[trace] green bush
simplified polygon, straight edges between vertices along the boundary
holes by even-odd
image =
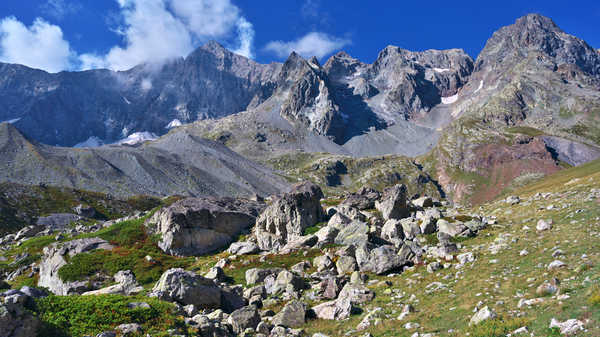
[[[103,331],[110,330],[121,324],[130,323],[137,323],[143,326],[145,333],[151,334],[165,331],[176,326],[178,322],[173,312],[173,305],[156,299],[140,297],[129,297],[118,295],[84,296],[51,296],[36,300],[36,309],[44,325],[38,336],[74,336],[95,335]],[[132,302],[147,302],[151,308],[129,308],[128,304]]]

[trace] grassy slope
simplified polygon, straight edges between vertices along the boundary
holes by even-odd
[[[453,268],[429,275],[423,266],[397,276],[377,278],[392,282],[392,286],[382,285],[370,286],[378,295],[375,300],[362,309],[368,312],[377,306],[383,308],[380,324],[367,330],[375,336],[411,336],[415,331],[404,330],[403,325],[408,322],[416,322],[420,324],[419,332],[433,332],[441,336],[502,336],[522,326],[526,326],[538,336],[552,336],[557,334],[548,328],[552,316],[562,321],[572,318],[589,319],[588,331],[577,336],[600,336],[600,307],[598,299],[600,295],[600,254],[598,243],[600,236],[600,200],[583,201],[582,197],[593,188],[600,188],[600,160],[584,166],[563,171],[521,189],[518,194],[523,198],[528,198],[539,192],[550,192],[554,195],[548,200],[532,201],[510,206],[502,201],[486,204],[476,211],[499,216],[499,225],[487,230],[479,237],[462,242],[466,246],[461,252],[474,251],[477,260],[459,271]],[[539,306],[516,308],[520,298],[530,299],[537,297],[535,290],[538,285],[556,276],[562,281],[561,292],[570,295],[569,299],[560,301],[555,298],[547,298],[545,303]],[[336,336],[354,328],[363,318],[364,314],[351,317],[348,321],[310,321],[305,325],[308,332],[321,332]],[[479,300],[499,313],[499,319],[479,326],[469,327],[468,323]],[[546,271],[546,265],[555,259],[550,255],[558,247],[565,253],[559,259],[569,266],[557,271]],[[540,234],[535,232],[536,221],[541,218],[554,220],[554,230]],[[404,303],[412,303],[417,311],[401,322],[396,319]],[[508,247],[494,255],[488,249],[490,244],[506,236]],[[448,289],[426,293],[426,286],[434,282],[442,282]],[[548,204],[558,206],[557,210],[545,210]],[[529,255],[520,256],[519,252],[524,249],[529,250]],[[585,262],[581,257],[583,253],[589,255]],[[416,300],[408,300],[414,293]],[[530,229],[522,230],[526,224]],[[577,214],[576,209],[584,209]]]

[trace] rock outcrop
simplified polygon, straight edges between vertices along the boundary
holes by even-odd
[[[161,249],[168,254],[179,256],[189,256],[206,254],[226,247],[239,235],[250,228],[255,222],[257,217],[264,205],[252,201],[228,198],[188,198],[177,202],[157,212],[147,221],[146,225],[152,233],[159,234],[161,238],[158,244]]]
[[[310,182],[304,182],[294,186],[290,192],[278,197],[262,212],[256,223],[254,234],[260,249],[267,250],[277,251],[281,249],[289,242],[302,236],[305,229],[318,223],[324,220],[325,215],[319,200],[324,197],[321,189],[316,185]]]

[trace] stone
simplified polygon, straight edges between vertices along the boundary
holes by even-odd
[[[352,306],[351,301],[347,298],[343,298],[341,297],[336,300],[322,303],[312,308],[312,310],[317,318],[321,319],[332,320],[342,320],[350,317],[352,310]]]
[[[424,208],[433,207],[433,200],[431,197],[427,196],[424,196],[417,199],[412,200],[411,203],[415,206],[420,208]]]
[[[334,267],[334,263],[328,255],[320,255],[322,256],[318,256],[313,259],[313,265],[316,267],[318,272],[319,272],[332,269]]]
[[[316,185],[310,182],[304,182],[294,186],[290,192],[276,198],[260,215],[254,228],[254,235],[257,241],[258,246],[263,250],[274,251],[278,251],[282,248],[289,242],[303,235],[305,229],[325,220],[325,214],[321,206],[320,201],[323,197],[321,189]]]
[[[385,220],[392,219],[401,219],[408,216],[409,212],[407,205],[407,190],[405,185],[400,184],[389,188],[385,189],[381,198],[381,201],[377,201],[375,204],[375,208],[380,212]]]
[[[218,281],[224,281],[228,278],[227,277],[222,268],[215,266],[210,269],[204,276],[205,278]]]
[[[455,237],[469,229],[463,224],[459,222],[451,223],[446,220],[440,218],[437,222],[438,232],[447,234],[452,237]]]
[[[234,332],[241,333],[248,328],[256,329],[256,328],[261,321],[261,318],[257,309],[255,306],[247,306],[236,310],[231,313],[227,321],[232,327]]]
[[[92,206],[80,204],[79,205],[73,208],[74,212],[78,215],[87,218],[94,218],[96,215],[96,211]]]
[[[329,244],[334,243],[335,239],[339,233],[339,229],[336,228],[331,226],[327,225],[318,230],[315,234],[318,238],[318,242],[322,244]]]
[[[429,273],[433,273],[437,271],[442,269],[443,267],[439,262],[435,261],[427,265],[427,270]]]
[[[43,248],[43,256],[39,266],[40,269],[39,274],[38,286],[46,288],[54,294],[64,296],[77,293],[79,294],[89,290],[87,280],[83,280],[74,282],[64,282],[58,275],[58,270],[67,263],[66,257],[72,257],[78,254],[98,249],[110,250],[115,248],[105,240],[98,238],[88,238],[84,239],[79,239],[62,243],[55,243]]]
[[[543,231],[551,230],[553,226],[553,222],[552,219],[548,220],[541,219],[537,222],[536,229],[536,230],[540,232]]]
[[[26,226],[17,232],[13,240],[18,241],[24,238],[30,238],[43,231],[46,228],[43,226]]]
[[[418,235],[422,234],[421,229],[419,225],[414,219],[410,218],[406,218],[401,220],[400,221],[404,235],[404,236],[407,240],[411,240],[413,239]]]
[[[337,212],[331,216],[327,223],[327,227],[335,229],[339,231],[340,230],[346,225],[352,222],[352,220],[346,216],[340,213],[334,208]]]
[[[552,318],[549,327],[551,329],[558,328],[561,334],[566,335],[573,335],[580,331],[584,329],[584,324],[582,321],[575,319],[570,319],[566,321],[561,322],[554,318]]]
[[[231,254],[234,255],[246,255],[259,253],[260,249],[256,243],[244,241],[245,242],[235,242],[231,244],[227,251]]]
[[[130,323],[128,324],[122,324],[117,326],[116,329],[118,331],[124,336],[128,336],[141,333],[143,331],[141,325],[136,323]]]
[[[258,268],[248,269],[245,273],[246,285],[252,285],[263,282],[267,276],[275,274],[279,274],[283,269],[279,268],[270,268],[266,269]]]
[[[437,228],[437,223],[436,225],[437,220],[434,218],[428,216],[421,219],[420,218],[419,226],[422,234],[431,234],[435,233],[438,229]]]
[[[368,288],[363,285],[359,284],[351,283],[347,283],[344,287],[338,296],[338,298],[342,298],[347,299],[353,304],[359,304],[371,302],[375,298],[375,293]]]
[[[375,206],[375,201],[381,197],[381,193],[371,188],[362,187],[355,193],[350,194],[340,205],[352,207],[361,210],[373,209]]]
[[[536,294],[539,296],[549,296],[553,295],[557,293],[559,289],[556,285],[549,282],[545,282],[536,288]]]
[[[220,308],[222,303],[221,299],[222,293],[220,288],[215,285],[213,281],[181,268],[173,268],[164,272],[153,288],[149,296],[156,297],[162,300],[172,302],[176,302],[182,305],[187,305],[192,304],[200,309],[216,309]]]
[[[339,256],[337,261],[336,262],[336,269],[338,274],[340,275],[349,274],[357,270],[358,266],[357,265],[356,260],[353,256],[341,255],[343,256]]]
[[[514,205],[519,204],[521,200],[520,199],[518,196],[508,196],[504,201],[510,205]]]
[[[0,302],[0,336],[5,337],[28,337],[37,335],[37,331],[42,325],[41,321],[29,311],[24,308],[22,304],[14,303],[9,303],[1,304]]]
[[[475,261],[475,257],[473,253],[472,252],[468,252],[466,253],[460,254],[456,257],[460,264],[464,264],[468,263],[473,262]]]
[[[334,241],[336,244],[343,245],[356,245],[368,242],[369,236],[369,226],[365,222],[354,221],[349,224],[345,225],[339,232]]]
[[[302,326],[306,320],[306,313],[307,307],[305,303],[298,301],[294,300],[287,303],[280,312],[275,315],[272,320],[272,324],[289,328],[294,328]]]
[[[497,317],[497,314],[487,306],[486,306],[477,311],[477,312],[470,320],[469,325],[475,325],[487,320],[494,319]]]
[[[127,270],[125,271],[119,271],[114,275],[114,279],[117,284],[103,288],[98,290],[90,291],[84,293],[81,295],[97,295],[112,294],[133,295],[141,293],[145,289],[137,283],[135,276],[131,270]]]
[[[559,260],[554,260],[547,266],[548,270],[552,270],[566,267],[567,265],[563,262]]]
[[[401,221],[396,219],[390,219],[385,222],[383,227],[381,229],[381,238],[395,244],[399,243],[404,240],[404,232],[402,226]]]
[[[159,247],[168,254],[178,256],[190,256],[206,254],[228,246],[234,239],[253,225],[259,212],[263,209],[265,205],[247,200],[228,198],[186,198],[156,212],[146,223],[147,230],[151,233],[160,235]]]
[[[381,275],[396,270],[398,270],[408,262],[406,258],[398,254],[398,253],[393,246],[385,245],[371,250],[367,262],[359,265],[360,271],[365,272],[370,272]]]
[[[270,293],[278,293],[284,291],[290,290],[297,291],[305,288],[306,284],[304,280],[300,277],[291,272],[286,270],[282,270],[277,276],[275,280],[274,285]]]

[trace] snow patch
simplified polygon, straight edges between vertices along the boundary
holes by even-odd
[[[22,118],[14,118],[16,119],[7,120],[2,122],[2,123],[6,123],[13,124],[19,121]]]
[[[122,145],[133,145],[141,143],[147,141],[155,140],[159,137],[155,134],[150,132],[145,131],[143,132],[136,132],[123,139],[116,142],[113,144]]]
[[[445,68],[433,68],[434,71],[438,73],[448,72],[452,70],[451,69]]]
[[[174,119],[164,128],[169,129],[170,129],[181,126],[183,123],[178,119]]]
[[[131,103],[128,99],[123,96],[122,97],[126,104],[131,104]]]
[[[482,88],[483,86],[483,80],[481,80],[479,86],[474,92],[475,93],[479,92]]]
[[[77,148],[89,148],[98,147],[104,145],[104,141],[99,138],[95,136],[91,136],[85,141],[77,144],[72,147]]]
[[[452,96],[446,97],[441,97],[441,100],[442,104],[451,104],[457,101],[458,99],[458,93]]]
[[[153,85],[151,79],[147,78],[144,78],[141,82],[141,88],[143,91],[147,91],[151,89],[152,89]]]

